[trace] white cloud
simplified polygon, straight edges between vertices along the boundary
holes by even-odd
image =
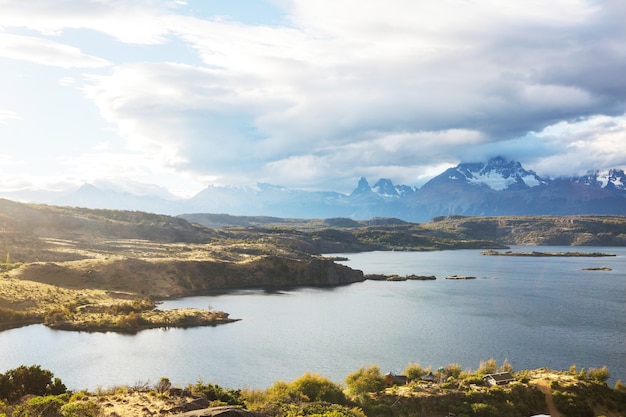
[[[123,42],[138,44],[158,44],[166,41],[167,31],[167,26],[161,22],[161,17],[178,6],[175,2],[164,0],[65,0],[61,2],[54,0],[22,1],[18,0],[0,0],[0,7],[3,11],[0,15],[0,27],[21,27],[31,29],[47,35],[59,35],[68,29],[89,29],[108,34]]]
[[[12,120],[19,119],[19,117],[16,112],[5,110],[0,109],[0,125],[6,124],[8,121]]]
[[[559,148],[559,152],[542,159],[533,165],[538,172],[554,176],[583,174],[590,169],[615,168],[626,168],[626,115],[618,117],[598,116],[575,122],[561,122],[548,128],[536,135],[550,144],[555,148]]]
[[[104,59],[88,55],[82,54],[78,48],[73,47],[45,39],[27,36],[20,36],[0,33],[0,55],[7,58],[24,60],[44,65],[57,66],[65,68],[75,67],[92,68],[102,67],[110,65],[108,61]]]
[[[103,54],[113,63],[94,74],[64,74],[56,77],[63,85],[76,85],[125,141],[131,157],[107,153],[113,162],[101,171],[121,169],[138,154],[154,156],[140,162],[146,171],[183,173],[188,178],[254,182],[258,179],[291,186],[347,183],[362,175],[383,176],[421,181],[432,170],[471,158],[478,159],[501,154],[550,169],[625,163],[621,120],[626,112],[626,79],[620,74],[626,66],[626,8],[618,1],[565,0],[520,2],[511,0],[364,1],[288,0],[277,2],[285,9],[287,25],[251,25],[212,16],[194,16],[180,12],[181,2],[163,0],[31,2],[0,0],[0,27],[24,30],[18,34],[0,34],[5,43],[0,55],[63,67],[97,68],[109,62],[82,51]],[[96,39],[107,47],[79,48],[70,42],[82,31],[110,35]],[[577,126],[581,118],[587,120],[587,133],[568,136],[553,133],[560,126]],[[27,30],[62,36],[58,42],[22,35]],[[133,52],[151,50],[150,59],[136,59]],[[180,62],[180,57],[195,54],[195,61]],[[604,116],[616,122],[592,125]],[[95,155],[85,155],[85,166],[95,162]],[[129,44],[144,46],[118,53]],[[0,114],[0,124],[12,117]],[[128,175],[140,175],[130,167]]]

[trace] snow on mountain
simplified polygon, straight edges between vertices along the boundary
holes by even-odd
[[[376,217],[391,217],[411,221],[427,221],[437,216],[458,214],[465,215],[511,215],[626,214],[626,176],[623,169],[589,171],[586,175],[572,178],[542,179],[533,171],[524,169],[520,163],[499,156],[486,162],[462,163],[433,178],[420,188],[395,184],[389,179],[381,178],[371,187],[365,178],[360,178],[354,192],[346,194],[329,191],[307,191],[264,183],[245,186],[209,186],[191,198],[177,198],[161,187],[124,180],[99,180],[76,189],[51,194],[29,190],[28,193],[4,195],[9,198],[49,204],[99,208],[146,211],[161,214],[204,213],[227,213],[231,215],[261,215],[279,217],[316,218],[348,217],[355,219],[370,219]]]
[[[399,194],[391,180],[382,178],[376,182],[372,188],[372,191],[384,197],[388,197],[392,198],[395,197],[399,197]]]
[[[536,187],[547,182],[541,178],[533,171],[525,170],[518,161],[510,161],[505,158],[499,156],[489,160],[487,163],[469,163],[459,164],[454,170],[459,174],[449,175],[451,179],[460,180],[464,180],[468,183],[476,185],[483,185],[497,191],[509,189],[517,189],[531,187]]]
[[[609,189],[626,191],[626,175],[624,171],[620,169],[610,169],[606,170],[600,170],[588,171],[585,176],[572,178],[571,181],[586,185],[593,186],[605,189]]]

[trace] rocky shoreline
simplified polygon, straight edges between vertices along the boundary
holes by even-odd
[[[432,276],[416,275],[413,274],[402,276],[395,274],[388,275],[386,274],[368,274],[364,275],[365,280],[382,281],[396,281],[419,280],[423,281],[432,280],[437,280],[436,276]]]
[[[617,255],[599,252],[542,252],[538,251],[524,252],[520,252],[506,251],[504,252],[492,250],[481,251],[481,255],[490,256],[514,256],[537,257],[613,257]]]
[[[104,317],[100,315],[87,315],[71,320],[66,320],[45,324],[51,328],[57,330],[93,332],[115,332],[131,334],[135,334],[143,330],[159,328],[180,328],[214,326],[235,322],[241,320],[229,318],[229,314],[221,311],[192,309],[187,308],[163,311],[157,309],[139,313]]]

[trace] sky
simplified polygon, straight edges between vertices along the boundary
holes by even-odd
[[[261,182],[308,190],[328,190],[350,193],[360,177],[391,179],[394,183],[418,186],[447,168],[462,162],[482,161],[501,154],[544,176],[580,175],[591,169],[626,168],[626,3],[622,0],[183,0],[0,0],[0,192],[28,189],[60,190],[103,180],[157,185],[179,196],[191,196],[209,185],[251,185]]]

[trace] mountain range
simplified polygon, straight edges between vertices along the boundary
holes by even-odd
[[[194,213],[227,213],[233,215],[259,215],[290,218],[322,218],[345,217],[356,219],[370,219],[376,217],[392,217],[415,222],[422,222],[438,216],[459,215],[485,216],[605,214],[626,215],[626,175],[622,169],[593,170],[582,176],[554,178],[545,178],[530,170],[526,170],[520,163],[498,156],[485,162],[463,163],[448,169],[419,188],[405,185],[396,185],[389,179],[381,178],[372,185],[363,177],[349,195],[331,191],[316,192],[293,189],[261,182],[252,186],[209,186],[189,199],[178,199],[160,187],[132,183],[116,184],[103,182],[84,185],[73,192],[60,194],[43,194],[39,193],[3,195],[8,198],[57,205],[132,210],[174,215]]]

